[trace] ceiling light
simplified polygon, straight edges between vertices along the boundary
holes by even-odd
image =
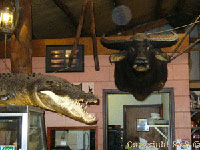
[[[13,32],[15,28],[14,23],[14,12],[12,9],[11,11],[9,7],[5,7],[5,9],[3,9],[0,13],[1,13],[0,16],[0,31],[6,34],[12,34],[12,32]]]

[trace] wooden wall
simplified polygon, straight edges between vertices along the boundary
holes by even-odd
[[[48,39],[36,40],[32,40],[32,57],[45,57],[46,44],[47,45],[73,45],[74,41],[74,38],[66,38],[64,39]],[[79,44],[83,44],[84,46],[84,51],[85,55],[92,55],[93,53],[92,48],[93,50],[92,43],[92,39],[89,37],[83,37],[85,38],[80,38]],[[118,52],[114,50],[109,50],[105,48],[101,45],[99,40],[100,38],[99,36],[97,39],[97,44],[98,54],[101,55],[110,55],[111,53]],[[2,42],[0,42],[0,58],[4,58],[4,43]],[[189,42],[189,37],[187,37],[182,45],[179,50],[180,51],[184,49],[188,44]],[[121,36],[117,37],[110,37],[107,39],[123,39],[121,38],[127,39],[131,37],[129,36]],[[172,52],[176,45],[169,48],[164,48],[163,51],[168,53]],[[11,48],[10,46],[10,42],[7,42],[7,57],[10,57],[10,52]],[[185,35],[183,34],[179,34],[179,40]]]

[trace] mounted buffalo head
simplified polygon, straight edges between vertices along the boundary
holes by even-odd
[[[143,33],[138,33],[127,40],[108,40],[103,37],[101,39],[101,43],[105,48],[111,49],[120,50],[120,52],[110,56],[110,62],[115,64],[115,71],[114,76],[116,85],[119,90],[131,93],[138,100],[143,100],[154,91],[162,89],[165,84],[167,80],[167,64],[173,59],[177,57],[172,57],[167,55],[166,53],[162,52],[160,48],[169,47],[177,43],[178,39],[178,35],[174,33],[172,37],[166,38],[151,38],[147,35]],[[184,50],[185,51],[192,47],[191,46]]]

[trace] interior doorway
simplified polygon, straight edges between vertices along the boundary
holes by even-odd
[[[124,145],[129,142],[139,144],[140,142],[140,138],[141,138],[149,142],[161,143],[163,140],[162,136],[159,134],[157,134],[157,131],[152,129],[148,127],[147,118],[151,118],[151,113],[158,114],[162,119],[163,115],[162,117],[163,111],[161,103],[160,105],[125,105],[123,110],[124,116],[124,122],[123,120],[124,126]]]
[[[173,88],[165,88],[158,92],[152,93],[146,100],[142,101],[138,101],[130,94],[116,90],[110,89],[112,90],[104,90],[103,108],[104,130],[103,140],[104,150],[124,150],[128,144],[130,140],[132,145],[134,142],[140,144],[146,142],[147,144],[152,142],[157,143],[157,147],[162,145],[158,145],[163,143],[168,145],[164,145],[164,146],[171,150],[173,148],[169,146],[171,146],[175,136],[174,128],[175,124],[174,119],[174,99]],[[157,114],[159,118],[154,118]],[[152,133],[154,136],[153,138]]]

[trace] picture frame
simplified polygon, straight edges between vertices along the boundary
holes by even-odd
[[[200,110],[200,89],[199,88],[197,89],[190,89],[190,108],[193,110]]]
[[[78,44],[77,49],[74,54],[73,61],[71,67],[68,67],[69,58],[72,50],[73,49],[73,45],[46,45],[46,73],[51,73],[68,72],[84,72],[84,45],[79,45]]]
[[[137,122],[136,129],[137,127],[137,131],[142,132],[148,132],[149,130],[149,126],[147,124],[147,119],[141,118],[139,119],[137,119],[136,124]]]

